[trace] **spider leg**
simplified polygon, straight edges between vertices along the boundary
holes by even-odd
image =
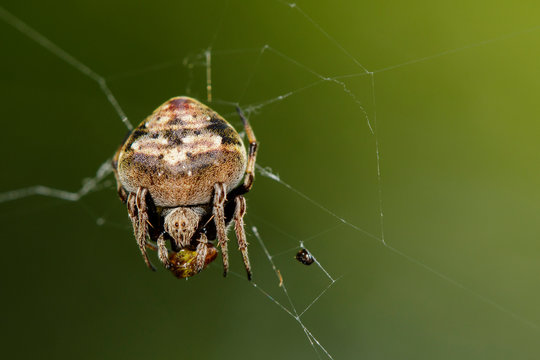
[[[121,148],[119,148],[112,160],[112,166],[116,182],[117,188],[117,192],[120,199],[123,203],[126,203],[128,196],[119,179],[117,167],[118,163],[118,157],[120,153]]]
[[[198,273],[203,270],[208,251],[208,241],[207,236],[203,233],[201,233],[201,238],[200,236],[199,242],[196,249],[197,256],[196,261],[196,266],[195,268],[197,273]]]
[[[240,107],[237,107],[237,111],[243,123],[246,134],[249,141],[249,147],[248,160],[246,169],[246,173],[243,185],[241,187],[240,195],[249,192],[253,184],[255,173],[255,165],[258,147],[258,143],[254,133],[248,120],[244,115]]]
[[[234,216],[236,237],[237,237],[239,249],[242,254],[243,260],[247,274],[248,280],[251,280],[252,276],[251,268],[248,253],[246,237],[245,233],[244,224],[243,218],[246,212],[246,202],[244,196],[237,196],[235,199],[235,211]]]
[[[226,228],[224,210],[224,204],[226,200],[226,185],[222,183],[216,183],[214,187],[215,191],[214,195],[213,208],[214,221],[216,226],[218,242],[221,249],[222,256],[224,269],[224,276],[226,276],[228,272],[229,265],[228,258],[228,251],[227,244],[228,240],[226,232]]]
[[[146,244],[147,249],[154,250],[152,251],[156,251],[158,250],[157,246],[152,244],[148,242]]]
[[[161,233],[157,241],[158,251],[158,256],[160,260],[167,269],[171,268],[171,264],[169,260],[168,250],[167,250],[165,238],[165,233]]]
[[[131,219],[133,225],[135,237],[146,264],[151,270],[155,271],[155,268],[149,260],[146,250],[148,231],[149,221],[148,212],[147,197],[149,196],[148,189],[139,187],[136,194],[130,193],[128,197],[128,213]]]
[[[132,223],[135,237],[137,237],[139,227],[138,210],[136,204],[136,197],[137,196],[132,193],[130,193],[127,200],[127,206],[128,214]]]

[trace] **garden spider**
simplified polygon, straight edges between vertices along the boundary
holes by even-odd
[[[129,134],[126,140],[114,156],[113,163],[119,197],[127,206],[137,243],[148,267],[155,270],[147,255],[147,247],[157,250],[160,261],[179,278],[186,278],[197,274],[216,258],[217,252],[211,241],[217,239],[222,254],[225,277],[229,269],[227,231],[233,220],[239,248],[242,255],[248,278],[251,279],[251,268],[249,260],[243,218],[246,211],[246,202],[243,195],[252,189],[258,144],[248,121],[238,107],[238,112],[242,120],[249,143],[248,155],[241,138],[234,128],[221,116],[195,99],[187,97],[175,97],[166,102]],[[166,245],[168,240],[172,250],[170,255]],[[157,247],[150,243],[148,239],[157,243]]]

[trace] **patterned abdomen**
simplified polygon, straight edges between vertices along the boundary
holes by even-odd
[[[121,184],[129,192],[136,192],[138,187],[144,187],[148,189],[156,205],[163,207],[172,207],[186,205],[195,205],[209,203],[213,194],[214,184],[220,182],[225,183],[230,191],[242,181],[246,166],[246,152],[241,138],[232,126],[216,112],[194,99],[186,97],[176,97],[163,104],[131,133],[121,149],[118,158],[118,173]]]

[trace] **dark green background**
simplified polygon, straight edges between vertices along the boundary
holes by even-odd
[[[385,239],[405,257],[346,225],[275,181],[259,176],[248,198],[248,227],[257,227],[283,276],[295,306],[303,310],[330,283],[316,266],[306,267],[292,260],[299,241],[315,236],[305,243],[333,277],[343,276],[301,318],[334,359],[532,359],[540,357],[540,244],[539,100],[540,8],[536,1],[420,1],[350,2],[300,1],[298,6],[370,71],[375,71],[375,108],[370,76],[342,79],[374,122],[376,110],[380,148]],[[179,281],[163,270],[153,274],[145,268],[132,235],[125,208],[116,197],[111,176],[102,188],[75,203],[50,198],[33,197],[0,204],[0,219],[4,253],[0,268],[2,276],[2,353],[6,358],[89,359],[309,359],[318,358],[298,323],[244,279],[241,260],[232,240],[232,270],[242,276],[222,279],[220,261],[190,281]],[[154,1],[1,1],[3,6],[104,77],[134,125],[169,97],[185,94],[205,100],[205,67],[198,55],[211,45],[215,108],[239,128],[240,124],[229,101],[249,106],[297,90],[318,80],[306,67],[324,77],[359,73],[363,70],[298,11],[278,1]],[[1,21],[2,175],[1,192],[38,184],[74,191],[116,150],[127,131],[97,84],[10,26]],[[379,237],[380,232],[374,138],[370,133],[361,109],[338,83],[324,82],[260,109],[250,117],[261,145],[259,164],[273,168],[287,183],[349,222]],[[283,305],[289,307],[261,247],[249,231],[250,253],[257,284]],[[302,66],[268,51],[257,57],[265,43]],[[382,72],[376,70],[411,61],[419,61]],[[190,70],[181,63],[187,56],[195,66]],[[162,63],[171,65],[152,71],[143,69]]]

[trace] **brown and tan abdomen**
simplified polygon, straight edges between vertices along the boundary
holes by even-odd
[[[148,189],[156,205],[164,207],[205,204],[211,200],[215,183],[226,183],[228,190],[236,187],[242,180],[246,166],[246,152],[241,139],[233,127],[220,116],[201,103],[191,98],[179,97],[170,100],[161,106],[134,130],[123,146],[118,157],[118,173],[121,184],[129,192],[136,192],[138,187],[144,187]]]

